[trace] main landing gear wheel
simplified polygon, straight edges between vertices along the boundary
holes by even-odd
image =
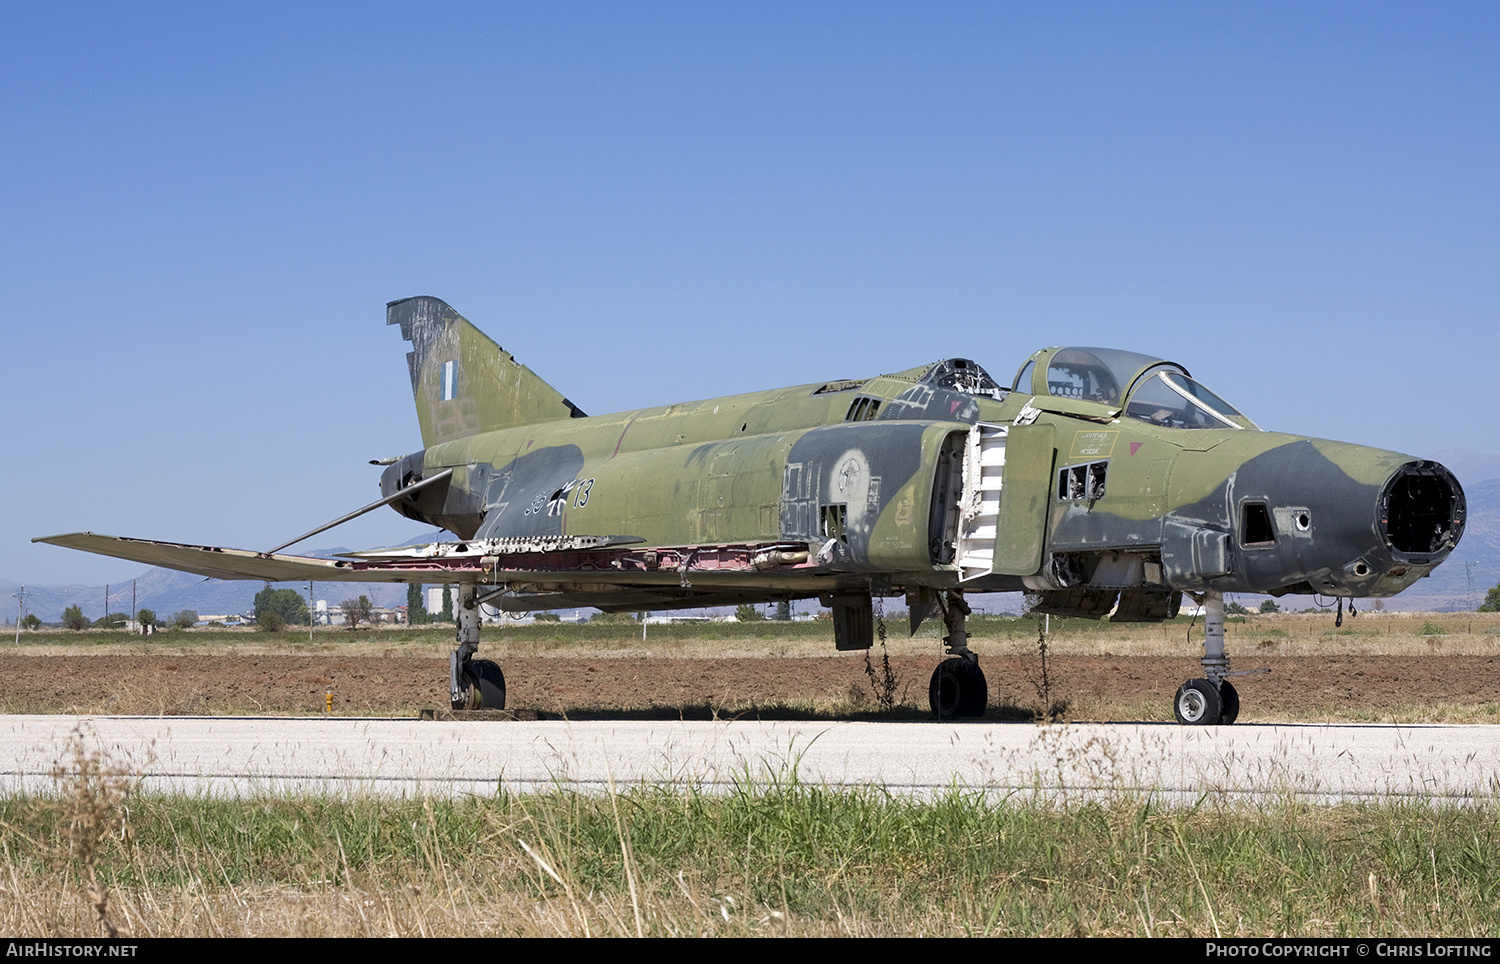
[[[1178,722],[1187,725],[1212,725],[1220,723],[1223,712],[1223,704],[1219,689],[1208,679],[1194,679],[1186,681],[1177,691],[1174,701],[1174,712]],[[1238,698],[1236,694],[1235,699],[1236,714],[1238,707]]]
[[[471,583],[461,585],[455,613],[458,629],[457,636],[458,648],[450,654],[449,675],[451,706],[454,711],[482,709],[503,709],[506,704],[506,684],[499,665],[492,660],[473,658],[479,645],[481,623],[478,600],[478,585]]]
[[[468,662],[465,673],[472,680],[471,701],[476,694],[478,698],[476,709],[504,709],[506,704],[506,686],[504,677],[500,667],[495,661],[486,659],[473,659]]]
[[[943,660],[934,671],[929,685],[929,700],[933,714],[939,719],[946,719],[982,716],[987,705],[987,680],[977,663],[967,658],[957,657]]]

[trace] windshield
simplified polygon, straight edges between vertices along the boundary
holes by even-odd
[[[1157,425],[1176,428],[1242,428],[1254,426],[1241,413],[1199,383],[1177,370],[1162,369],[1149,374],[1139,382],[1126,407],[1126,413],[1129,417]]]

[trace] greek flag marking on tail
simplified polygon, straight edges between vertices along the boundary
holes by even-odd
[[[442,384],[441,401],[452,400],[455,396],[456,374],[457,364],[456,360],[451,360],[444,363],[442,371]]]
[[[411,344],[406,359],[425,446],[510,427],[563,418],[582,418],[584,413],[439,298],[420,296],[388,303],[387,324],[399,325],[403,339]]]

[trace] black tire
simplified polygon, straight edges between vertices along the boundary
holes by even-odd
[[[978,664],[968,659],[959,657],[944,660],[939,663],[932,676],[929,687],[929,700],[933,715],[939,719],[982,717],[987,706],[988,697],[986,679]]]
[[[495,661],[486,659],[475,659],[469,661],[466,667],[466,674],[472,681],[478,696],[478,705],[474,708],[491,709],[504,709],[506,704],[506,686],[504,677],[500,667]]]
[[[1236,689],[1231,683],[1226,680],[1219,684],[1219,693],[1221,702],[1220,725],[1231,725],[1236,721],[1240,708],[1240,699]]]
[[[1174,713],[1178,722],[1185,725],[1214,725],[1220,722],[1222,711],[1222,704],[1218,688],[1211,681],[1204,679],[1192,679],[1184,683],[1178,690],[1174,699]]]

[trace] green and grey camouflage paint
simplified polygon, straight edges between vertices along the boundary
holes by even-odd
[[[626,612],[817,597],[832,610],[837,649],[866,649],[873,641],[872,597],[906,594],[913,627],[940,613],[948,658],[935,669],[928,694],[937,717],[980,715],[988,686],[966,639],[967,592],[1027,591],[1034,611],[1138,622],[1171,618],[1188,592],[1205,605],[1204,678],[1189,680],[1178,691],[1173,712],[1185,724],[1231,723],[1240,711],[1222,638],[1224,592],[1389,597],[1444,562],[1463,534],[1466,500],[1454,476],[1438,464],[1389,451],[1263,431],[1171,361],[1107,348],[1047,348],[1032,355],[1005,388],[970,359],[948,359],[901,372],[589,417],[439,299],[421,296],[388,304],[388,319],[411,345],[408,364],[424,448],[384,464],[380,499],[324,528],[384,505],[453,533],[458,541],[362,552],[335,560],[76,533],[37,540],[221,578],[459,583],[458,646],[449,663],[453,707],[504,707],[506,685],[498,664],[477,658],[481,602],[512,612],[582,606]]]
[[[1398,453],[1259,430],[1169,362],[1132,353],[1097,349],[1044,349],[1029,359],[1007,389],[969,359],[951,359],[889,375],[801,386],[588,418],[439,299],[422,297],[393,302],[387,317],[413,345],[408,359],[425,448],[386,468],[381,491],[387,496],[439,469],[454,469],[451,481],[393,503],[399,512],[446,528],[463,540],[509,540],[578,535],[630,539],[627,552],[806,551],[806,559],[765,568],[723,569],[674,590],[663,577],[639,608],[723,598],[768,600],[852,591],[1032,591],[1045,611],[1101,616],[1120,604],[1115,618],[1163,618],[1176,610],[1177,591],[1392,596],[1442,562],[1458,541],[1464,524],[1463,491],[1443,467]],[[962,566],[965,505],[975,498],[972,462],[980,425],[997,427],[1004,468],[993,532],[966,540],[991,563],[983,572]],[[551,606],[558,590],[605,608],[628,608],[640,585],[588,588],[538,578],[513,585],[508,607]]]

